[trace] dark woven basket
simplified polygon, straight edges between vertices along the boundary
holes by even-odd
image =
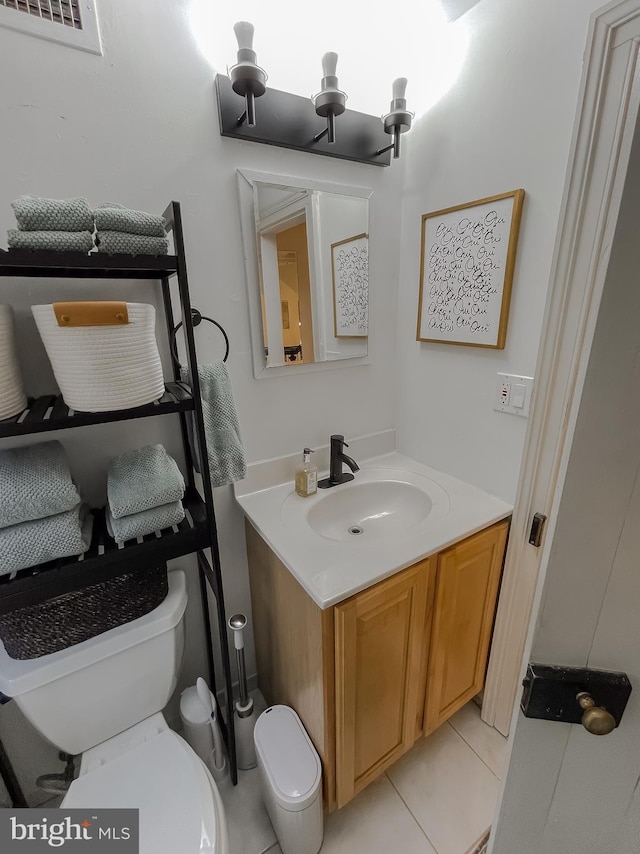
[[[68,648],[149,613],[164,600],[168,592],[167,571],[164,566],[139,570],[53,598],[37,605],[28,606],[0,616],[0,637],[9,656],[15,659],[33,659]]]

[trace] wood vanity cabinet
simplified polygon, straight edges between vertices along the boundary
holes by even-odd
[[[337,806],[342,806],[412,746],[416,737],[416,722],[424,705],[424,658],[427,591],[435,576],[435,559],[429,559],[396,574],[334,607],[335,671],[336,785]]]
[[[508,527],[506,520],[468,538],[446,550],[416,564],[327,609],[321,610],[247,521],[246,527],[254,630],[259,686],[268,704],[283,703],[297,710],[322,760],[325,804],[329,810],[341,807],[411,747],[419,736],[432,731],[482,689]]]
[[[425,735],[433,731],[483,689],[492,629],[508,530],[508,522],[502,522],[476,534],[444,551],[438,555],[438,569],[427,673],[427,682],[423,731]]]

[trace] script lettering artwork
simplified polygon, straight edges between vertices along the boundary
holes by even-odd
[[[333,247],[333,263],[335,294],[336,331],[337,335],[358,336],[366,336],[368,331],[368,247],[366,238],[359,238]]]
[[[445,333],[466,332],[472,338],[490,333],[494,322],[491,310],[492,301],[499,298],[504,268],[504,253],[500,244],[504,239],[505,217],[494,208],[478,215],[460,215],[452,221],[450,217],[445,221],[438,222],[435,228],[435,237],[428,246],[425,266],[426,331]]]

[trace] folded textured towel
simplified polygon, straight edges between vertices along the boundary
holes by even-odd
[[[88,231],[49,231],[45,230],[33,231],[24,231],[13,229],[8,229],[8,246],[12,249],[22,249],[36,251],[44,250],[59,251],[75,251],[87,254],[94,246],[92,233]]]
[[[90,547],[93,518],[85,504],[80,504],[72,510],[45,518],[21,523],[0,530],[0,575],[6,574],[57,559],[82,554]]]
[[[112,516],[116,519],[183,499],[185,486],[183,477],[176,463],[160,443],[127,452],[110,461],[107,476],[107,497]]]
[[[166,237],[164,217],[130,209],[123,206],[111,203],[105,203],[97,207],[94,212],[95,223],[98,230],[121,232],[136,235]]]
[[[27,195],[19,198],[11,203],[14,210],[18,225],[21,230],[36,231],[44,230],[77,232],[86,231],[93,232],[93,216],[87,201],[82,198],[74,198],[66,200],[58,200]]]
[[[0,451],[0,529],[31,520],[39,519],[68,511],[77,506],[81,499],[70,473],[68,461],[63,446],[56,440],[28,446]]]
[[[224,362],[211,364],[200,365],[198,369],[206,440],[211,482],[214,487],[225,485],[244,478],[246,474],[246,464],[230,378]],[[196,469],[200,471],[201,467],[191,428],[191,441]],[[180,367],[183,381],[190,382],[186,367]]]
[[[119,518],[114,518],[108,505],[106,509],[106,521],[109,534],[119,543],[142,536],[179,524],[185,517],[184,509],[181,501],[176,501]]]
[[[110,230],[96,232],[96,243],[99,252],[110,254],[122,254],[139,255],[143,254],[154,255],[166,255],[168,251],[168,242],[166,238],[153,236],[149,236]]]

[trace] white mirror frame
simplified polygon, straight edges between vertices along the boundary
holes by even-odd
[[[239,169],[237,173],[240,218],[248,301],[254,377],[258,379],[281,376],[286,374],[307,372],[356,366],[371,363],[370,355],[340,360],[328,360],[296,365],[267,366],[264,354],[265,345],[263,335],[260,277],[254,200],[256,183],[264,183],[286,185],[304,189],[350,196],[369,200],[373,194],[373,189],[278,174]],[[317,288],[312,288],[312,299],[317,299]]]

